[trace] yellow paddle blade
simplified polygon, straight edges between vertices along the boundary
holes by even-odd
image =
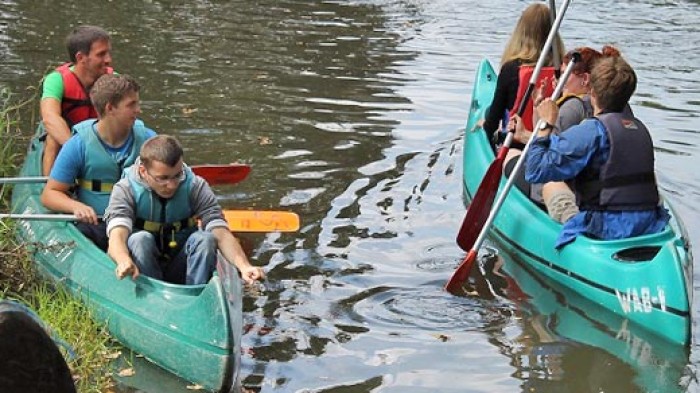
[[[229,225],[229,229],[233,232],[289,232],[298,231],[300,224],[299,216],[295,212],[281,211],[236,210],[224,210],[224,216]]]

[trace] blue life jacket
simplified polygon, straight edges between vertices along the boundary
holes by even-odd
[[[134,196],[136,211],[136,219],[133,227],[138,230],[145,230],[153,234],[160,251],[172,257],[176,255],[182,247],[187,239],[197,228],[197,222],[193,214],[190,199],[193,180],[195,175],[189,167],[184,166],[185,178],[179,185],[174,195],[170,198],[166,199],[159,196],[153,191],[145,186],[136,176],[137,171],[129,170],[125,172]]]
[[[95,129],[96,119],[88,119],[73,127],[73,133],[79,134],[84,146],[84,169],[77,180],[78,188],[77,194],[80,201],[92,207],[98,215],[103,215],[108,204],[111,191],[114,185],[120,178],[124,168],[133,164],[138,156],[142,145],[147,140],[146,128],[142,120],[137,120],[132,128],[133,140],[128,154],[118,161],[113,158],[106,150]]]
[[[648,129],[637,119],[624,113],[605,113],[596,117],[607,130],[610,146],[610,153],[608,159],[601,168],[595,169],[589,166],[582,171],[576,179],[576,190],[579,195],[579,204],[582,210],[647,210],[656,208],[659,203],[659,196],[654,173],[654,158],[653,143]]]

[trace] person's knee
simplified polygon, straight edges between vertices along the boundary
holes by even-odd
[[[216,250],[217,241],[214,235],[210,232],[199,230],[192,233],[188,239],[188,242],[192,247],[204,250]]]
[[[151,243],[151,242],[155,244],[155,236],[151,233],[147,231],[138,231],[133,233],[129,236],[128,241],[130,243],[134,242],[135,243],[142,243],[144,242]]]
[[[551,218],[560,223],[564,223],[580,212],[576,202],[575,194],[571,191],[562,189],[555,192],[548,193],[545,202],[548,212]]]
[[[127,246],[130,252],[136,257],[153,254],[157,252],[157,245],[155,236],[151,233],[147,231],[137,231],[130,235],[127,241]]]

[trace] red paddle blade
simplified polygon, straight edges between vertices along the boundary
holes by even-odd
[[[477,251],[473,250],[470,250],[466,257],[457,268],[450,279],[444,287],[446,291],[454,295],[461,293],[463,283],[467,280],[473,264],[476,259]]]
[[[498,154],[498,156],[492,163],[488,169],[468,209],[457,237],[457,243],[461,249],[467,251],[472,249],[483,227],[487,220],[497,192],[501,178],[504,158],[505,154]]]
[[[206,180],[211,185],[235,184],[245,179],[250,172],[251,168],[249,165],[241,164],[225,164],[219,165],[213,164],[211,165],[193,165],[191,168],[195,174],[200,176]]]

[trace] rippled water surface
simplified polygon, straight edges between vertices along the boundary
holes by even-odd
[[[244,303],[243,385],[259,392],[563,392],[698,391],[696,343],[687,354],[626,327],[611,331],[588,318],[604,312],[530,275],[515,262],[509,270],[525,293],[512,293],[487,264],[476,295],[464,298],[447,295],[441,287],[464,255],[453,241],[464,214],[461,179],[461,141],[476,65],[485,56],[496,64],[508,36],[527,1],[379,1],[65,1],[61,3],[0,0],[0,85],[23,95],[51,67],[64,59],[63,38],[73,24],[103,24],[113,35],[115,69],[133,75],[142,83],[143,119],[157,131],[176,135],[185,143],[188,163],[246,162],[254,169],[244,184],[216,189],[224,206],[293,210],[303,218],[299,233],[242,236],[253,262],[267,268],[269,278],[263,287],[249,290]],[[632,102],[635,112],[651,128],[657,152],[657,173],[664,191],[686,223],[696,252],[700,239],[698,148],[698,117],[700,113],[700,4],[696,1],[646,0],[580,2],[573,0],[560,31],[568,47],[611,43],[620,48],[639,74],[639,86]],[[155,372],[156,386],[173,391],[175,383]]]

